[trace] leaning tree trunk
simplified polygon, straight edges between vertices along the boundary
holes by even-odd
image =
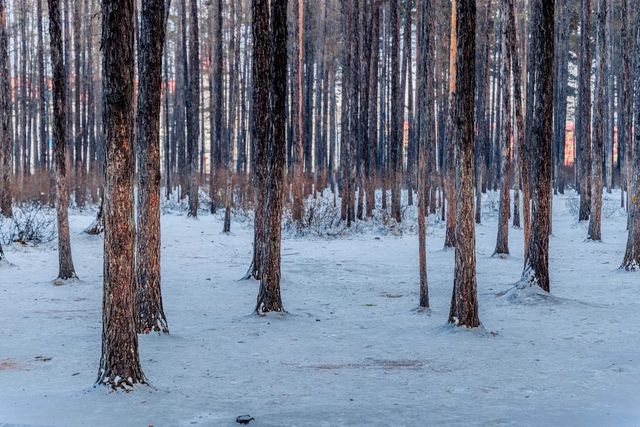
[[[588,231],[588,239],[596,241],[601,241],[602,192],[603,188],[603,164],[604,158],[603,154],[604,144],[604,119],[603,114],[605,110],[605,74],[606,70],[605,66],[606,48],[605,42],[606,10],[607,6],[605,0],[599,0],[597,18],[597,44],[598,48],[597,55],[597,71],[596,94],[594,113],[594,129],[592,153],[592,173],[590,219]]]
[[[138,105],[135,134],[137,169],[137,200],[136,271],[135,316],[137,333],[146,333],[153,331],[168,333],[168,327],[162,304],[160,266],[161,243],[160,238],[160,188],[161,184],[160,163],[160,118],[162,75],[162,58],[165,34],[165,20],[164,0],[142,0],[138,61],[139,75],[146,77],[140,80],[138,88]]]
[[[456,59],[456,139],[456,212],[454,284],[449,317],[449,322],[457,326],[473,328],[479,326],[476,275],[475,234],[473,190],[473,174],[475,135],[474,123],[475,65],[475,33],[476,13],[475,0],[457,0],[456,9],[457,22],[456,27],[457,48]]]
[[[54,144],[54,152],[56,168],[57,210],[59,269],[58,280],[67,280],[76,277],[71,252],[71,246],[69,233],[67,179],[66,174],[66,145],[65,126],[66,122],[65,101],[65,71],[62,59],[62,37],[59,0],[49,0],[49,25],[51,45],[51,57],[53,72],[53,96],[54,118],[53,132]]]
[[[553,93],[554,9],[553,2],[546,3],[534,2],[533,7],[532,32],[534,39],[534,63],[535,82],[534,95],[535,99],[532,128],[532,167],[536,172],[536,176],[533,195],[533,216],[531,235],[520,286],[537,286],[546,292],[550,291],[548,262],[549,256],[549,240],[551,217],[552,141]]]
[[[269,79],[271,94],[270,116],[271,120],[267,122],[255,122],[256,127],[271,124],[269,139],[269,167],[268,171],[265,222],[265,239],[263,273],[257,300],[256,313],[284,312],[280,293],[281,261],[281,228],[284,182],[284,176],[286,145],[286,107],[287,67],[287,0],[271,0],[271,40],[269,54],[271,65],[269,75]],[[259,19],[267,19],[261,14],[266,14],[266,5],[260,10],[255,10],[257,0],[254,0],[254,17],[259,13]],[[261,40],[253,41],[258,44]]]
[[[5,0],[0,0],[0,213],[7,218],[13,217],[12,206],[12,197],[11,182],[13,158],[13,132],[11,106],[11,91],[10,70],[8,48],[8,38],[6,20],[6,4]]]
[[[134,258],[135,252],[135,234],[133,184],[134,163],[132,146],[133,140],[134,51],[134,0],[102,0],[102,39],[104,88],[103,101],[103,119],[105,135],[106,172],[104,218],[105,227],[104,248],[104,284],[102,352],[97,382],[115,389],[126,389],[138,383],[145,383],[146,379],[140,367],[134,310],[135,284]]]
[[[636,131],[633,146],[633,169],[634,173],[633,180],[633,196],[630,200],[630,215],[628,231],[628,237],[625,255],[621,268],[630,271],[635,271],[640,270],[640,132]],[[635,53],[636,58],[640,58],[640,13],[637,16],[636,28]],[[635,92],[635,119],[636,123],[640,123],[640,89]],[[636,60],[635,77],[636,87],[640,88],[640,60]]]

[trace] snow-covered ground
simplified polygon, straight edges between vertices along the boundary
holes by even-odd
[[[71,215],[73,255],[80,282],[54,287],[51,282],[57,273],[57,255],[53,243],[33,248],[5,247],[11,266],[0,266],[0,425],[164,426],[185,425],[234,426],[236,415],[251,414],[254,426],[427,425],[640,426],[640,274],[618,271],[626,243],[625,214],[616,208],[620,196],[615,192],[605,206],[602,243],[585,242],[587,224],[576,223],[575,195],[555,197],[551,260],[552,298],[529,305],[514,304],[496,296],[519,279],[523,263],[522,230],[509,228],[511,256],[505,259],[491,257],[496,239],[495,193],[485,201],[485,223],[477,227],[477,262],[480,315],[485,331],[456,330],[446,325],[452,288],[453,251],[442,251],[444,224],[431,220],[428,241],[428,273],[432,309],[429,315],[418,311],[417,235],[405,232],[403,236],[366,232],[331,239],[287,237],[283,245],[283,298],[288,316],[259,318],[252,314],[258,283],[240,280],[250,263],[252,231],[250,222],[233,223],[231,235],[222,234],[221,218],[204,214],[197,221],[175,213],[162,216],[162,264],[164,304],[172,335],[149,335],[140,338],[141,363],[152,387],[139,387],[131,393],[112,393],[101,387],[94,388],[100,354],[102,286],[102,239],[81,232],[94,219],[90,213]]]

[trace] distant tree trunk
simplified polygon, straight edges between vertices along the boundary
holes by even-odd
[[[227,161],[225,167],[226,171],[225,190],[225,212],[223,226],[223,233],[230,233],[231,221],[231,213],[233,198],[234,146],[239,132],[240,123],[238,119],[236,106],[238,97],[239,85],[239,46],[240,42],[239,37],[239,31],[240,27],[239,18],[240,13],[236,10],[241,6],[232,0],[230,13],[231,21],[229,55],[229,70],[230,74],[229,89],[229,119],[227,144],[228,148]]]
[[[446,230],[444,246],[446,248],[454,247],[456,240],[455,236],[456,232],[456,196],[455,185],[456,181],[455,172],[456,151],[457,137],[455,133],[457,130],[455,121],[456,113],[456,100],[457,92],[456,88],[457,78],[457,65],[456,61],[457,49],[457,2],[460,0],[452,0],[451,5],[451,25],[449,57],[449,107],[444,152],[444,162],[445,176],[443,177],[445,194],[447,207],[446,220]]]
[[[256,203],[254,223],[254,249],[251,276],[258,280],[262,278],[263,264],[266,241],[265,212],[268,167],[269,141],[270,130],[269,126],[270,116],[269,94],[270,76],[270,34],[268,0],[252,0],[252,39],[253,43],[252,78],[252,119],[251,128],[254,153],[254,175],[256,191]]]
[[[553,84],[554,29],[554,3],[533,2],[532,30],[534,51],[534,59],[535,86],[534,90],[535,102],[533,114],[532,133],[532,149],[531,164],[536,173],[533,197],[533,216],[532,229],[521,284],[527,286],[538,286],[546,292],[550,291],[548,261],[549,253],[548,249],[551,217],[552,140],[553,98],[554,91]]]
[[[197,219],[199,204],[199,188],[197,170],[199,131],[199,104],[200,100],[199,77],[199,69],[200,65],[199,54],[198,11],[197,0],[190,0],[189,53],[188,80],[187,118],[187,147],[189,166],[189,216]]]
[[[391,26],[391,38],[392,42],[391,55],[391,126],[390,131],[391,135],[390,139],[391,149],[390,153],[392,190],[391,199],[391,215],[397,222],[401,222],[401,206],[402,158],[403,120],[403,114],[404,96],[401,92],[399,77],[400,77],[399,61],[400,45],[399,7],[398,0],[391,0],[389,7]]]
[[[115,389],[125,389],[146,381],[139,362],[134,303],[135,297],[135,270],[134,266],[135,244],[135,234],[133,184],[134,163],[132,146],[133,138],[134,52],[134,0],[102,0],[102,41],[104,88],[103,103],[106,155],[106,172],[104,218],[105,227],[104,248],[104,284],[102,352],[97,382]]]
[[[366,218],[372,218],[375,207],[375,194],[376,186],[378,131],[377,125],[378,113],[378,73],[380,40],[380,4],[376,2],[372,5],[370,30],[371,34],[369,72],[369,95],[368,106],[369,110],[367,146],[367,178]]]
[[[8,50],[8,40],[6,18],[6,5],[5,0],[0,0],[0,161],[0,212],[7,218],[13,217],[12,206],[12,184],[11,180],[13,164],[13,137],[12,114],[11,108],[12,102],[11,90],[10,69]]]
[[[58,280],[66,280],[77,277],[73,265],[69,232],[68,211],[68,200],[65,155],[66,150],[65,125],[66,121],[65,112],[65,84],[66,80],[64,66],[62,62],[62,44],[59,0],[49,0],[49,24],[51,47],[51,59],[53,71],[54,119],[53,133],[54,141],[54,151],[56,163],[57,207],[58,240],[59,268]]]
[[[153,331],[168,333],[168,327],[162,304],[160,266],[160,187],[161,183],[160,166],[160,120],[162,73],[162,58],[165,34],[165,0],[142,0],[138,58],[139,76],[145,76],[138,84],[138,102],[135,131],[137,170],[137,201],[136,270],[135,320],[138,334]]]
[[[38,107],[40,122],[38,135],[40,147],[40,156],[39,160],[40,166],[43,172],[48,171],[48,150],[47,133],[48,127],[46,107],[45,67],[44,62],[44,46],[43,35],[42,12],[42,0],[37,0],[37,55],[38,77]]]
[[[74,131],[73,136],[75,151],[75,200],[77,207],[83,208],[85,200],[85,177],[83,165],[83,140],[82,113],[82,105],[84,101],[80,76],[82,63],[82,57],[81,34],[83,30],[82,25],[81,0],[74,0],[74,6],[73,21],[74,31],[73,35],[74,43],[74,80],[75,84],[74,93],[75,97],[73,122],[74,120]]]
[[[526,132],[522,104],[522,100],[521,79],[522,75],[518,51],[518,42],[515,24],[515,16],[513,0],[508,0],[507,4],[509,17],[507,21],[508,28],[507,35],[507,41],[513,68],[513,86],[515,110],[518,157],[518,165],[522,182],[523,198],[524,245],[526,255],[530,233],[530,209],[531,201],[530,190],[531,188],[529,167],[530,161],[529,149],[526,144]]]
[[[633,197],[630,198],[628,237],[624,259],[621,268],[630,271],[635,271],[640,270],[640,132],[636,131],[635,134],[633,148],[633,169],[634,173],[633,180]],[[635,41],[635,57],[640,59],[640,13],[637,15]],[[635,122],[640,124],[640,90],[636,90],[635,95]],[[640,88],[640,60],[636,60],[635,69],[635,78],[636,88]]]
[[[215,20],[214,33],[215,31],[214,41],[212,51],[213,82],[212,87],[212,110],[213,122],[211,132],[212,136],[210,150],[210,177],[209,194],[211,201],[210,209],[211,213],[215,213],[218,207],[217,187],[219,184],[220,171],[222,167],[222,160],[221,153],[223,144],[222,141],[223,106],[224,102],[223,89],[223,74],[224,70],[223,49],[223,0],[214,0]],[[256,221],[260,212],[256,208]]]
[[[270,123],[269,148],[269,164],[266,193],[265,238],[263,273],[257,300],[256,313],[284,312],[280,293],[281,261],[281,222],[283,198],[286,145],[286,108],[287,68],[287,0],[271,0],[271,35],[269,55],[271,64],[271,69],[269,74],[271,94],[270,116],[271,120],[267,122],[257,122],[258,126]],[[262,2],[254,0],[254,19],[266,19],[266,7],[259,8],[255,5]],[[258,39],[253,42],[258,44],[264,40]]]
[[[476,274],[475,234],[473,195],[473,166],[475,138],[474,119],[475,71],[475,39],[476,13],[475,0],[456,0],[456,37],[457,41],[456,58],[456,134],[456,215],[454,284],[449,317],[449,322],[457,326],[472,328],[479,326]]]
[[[507,0],[501,0],[500,6],[501,10],[502,28],[502,34],[501,39],[503,52],[500,77],[502,82],[502,115],[501,123],[502,125],[500,143],[501,147],[501,161],[502,167],[498,230],[495,254],[509,254],[508,237],[510,211],[511,169],[511,139],[512,135],[511,122],[511,90],[510,86],[511,76],[511,53],[507,47],[507,32],[508,28],[506,23],[507,17]]]
[[[588,232],[588,239],[596,241],[601,241],[601,231],[602,199],[603,179],[604,119],[603,115],[605,108],[605,74],[606,70],[605,63],[606,52],[605,37],[606,15],[606,0],[598,0],[597,23],[597,68],[596,95],[594,113],[594,128],[591,172],[592,180],[591,189],[592,189],[590,213],[590,220]]]
[[[623,110],[621,125],[624,128],[623,135],[625,175],[625,184],[627,191],[627,207],[631,203],[630,196],[632,189],[632,180],[634,172],[632,169],[632,155],[633,151],[632,136],[633,119],[632,102],[633,86],[632,82],[631,69],[633,61],[631,56],[633,32],[629,26],[630,13],[628,5],[628,0],[620,0],[621,8],[620,12],[621,22],[621,38],[622,60],[622,83],[621,110]]]
[[[580,27],[580,46],[578,88],[578,101],[576,138],[578,155],[578,172],[580,187],[580,204],[579,217],[580,221],[588,220],[590,215],[591,179],[591,86],[591,45],[590,41],[591,27],[591,0],[582,0]]]
[[[303,188],[304,178],[303,174],[304,162],[304,155],[303,151],[304,137],[303,131],[305,126],[304,119],[305,114],[303,97],[304,57],[304,30],[305,26],[304,9],[304,0],[293,0],[296,15],[295,24],[295,31],[297,36],[296,47],[296,61],[293,70],[293,77],[295,84],[295,95],[293,98],[294,130],[293,194],[293,198],[292,219],[297,222],[301,222],[303,207]]]

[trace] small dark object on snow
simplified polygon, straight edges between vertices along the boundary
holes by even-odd
[[[254,418],[249,415],[241,415],[236,418],[236,422],[240,424],[249,424]]]

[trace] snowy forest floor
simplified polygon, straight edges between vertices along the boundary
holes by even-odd
[[[100,354],[102,287],[102,238],[81,233],[93,220],[94,212],[71,213],[73,257],[81,280],[62,286],[51,285],[57,273],[55,242],[35,247],[5,247],[11,265],[0,265],[0,425],[156,425],[235,425],[237,415],[251,414],[254,426],[423,425],[636,425],[640,424],[640,274],[619,271],[627,237],[624,211],[618,208],[620,193],[605,194],[602,244],[585,241],[587,224],[576,223],[576,193],[555,197],[550,266],[552,296],[527,304],[515,304],[497,296],[519,280],[523,261],[523,230],[509,228],[510,257],[492,257],[497,232],[497,194],[485,195],[483,224],[476,227],[478,287],[482,331],[456,330],[446,325],[452,288],[454,251],[443,251],[444,224],[431,217],[428,235],[428,273],[432,312],[418,313],[418,248],[416,232],[405,231],[401,236],[371,230],[330,238],[287,236],[283,243],[282,292],[287,316],[260,318],[253,315],[258,283],[237,280],[244,275],[251,260],[252,229],[250,221],[233,222],[231,235],[222,234],[221,216],[204,214],[196,221],[176,212],[162,216],[162,290],[171,336],[148,335],[140,338],[141,364],[152,387],[139,387],[131,393],[112,393],[101,387],[94,388]]]

